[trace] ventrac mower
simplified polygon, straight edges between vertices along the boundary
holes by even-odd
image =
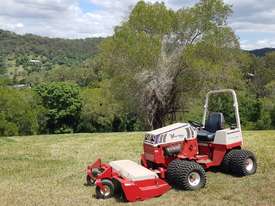
[[[146,133],[143,145],[144,152],[141,156],[141,165],[129,160],[123,160],[113,161],[109,163],[102,163],[100,159],[89,165],[87,169],[87,182],[89,185],[96,184],[96,197],[105,199],[109,198],[116,194],[121,194],[127,201],[132,202],[160,196],[166,192],[172,187],[184,190],[196,190],[205,186],[206,182],[206,175],[205,171],[212,167],[221,167],[224,172],[231,173],[237,176],[245,176],[255,174],[257,167],[256,158],[252,152],[245,150],[241,148],[243,141],[239,115],[238,104],[236,94],[234,90],[227,89],[223,90],[210,91],[206,96],[205,108],[202,123],[191,121],[188,123],[177,123],[152,131]],[[225,123],[223,113],[219,112],[209,111],[209,100],[210,96],[216,96],[223,93],[232,95],[235,120],[235,124],[228,128],[224,128]]]

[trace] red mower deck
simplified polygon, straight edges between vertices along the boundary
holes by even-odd
[[[166,182],[159,178],[156,173],[130,160],[125,160],[113,161],[108,164],[102,164],[99,158],[95,163],[88,166],[87,174],[92,178],[96,179],[95,184],[98,189],[99,193],[97,195],[101,198],[108,198],[112,189],[108,188],[106,191],[106,186],[102,180],[107,179],[119,183],[120,187],[119,189],[122,189],[123,192],[127,201],[132,202],[139,200],[144,200],[155,197],[160,196],[168,191],[171,187]],[[97,168],[102,168],[101,172],[98,176],[94,177],[92,173],[93,169]]]

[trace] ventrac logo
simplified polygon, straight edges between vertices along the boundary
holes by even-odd
[[[175,135],[174,133],[169,135],[171,136],[170,137],[172,140],[177,139],[181,139],[185,138],[185,135]]]

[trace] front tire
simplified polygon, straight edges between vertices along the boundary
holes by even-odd
[[[196,190],[204,187],[206,183],[206,179],[205,170],[198,164],[194,162],[184,160],[180,160],[176,159],[171,162],[168,166],[167,175],[168,182],[173,186],[178,189],[185,190]]]
[[[86,177],[86,184],[89,186],[93,186],[95,183],[95,179],[91,178],[88,174]]]
[[[256,173],[257,168],[257,164],[255,155],[251,152],[246,150],[237,150],[239,151],[233,154],[231,161],[231,171],[237,176],[246,176],[251,175]]]
[[[114,195],[115,188],[113,183],[112,181],[107,179],[103,179],[102,182],[103,188],[101,188],[97,186],[96,189],[96,197],[102,199],[107,199],[113,197]]]
[[[229,173],[231,172],[231,168],[230,163],[231,165],[232,155],[233,157],[235,153],[239,151],[240,150],[234,149],[228,152],[224,155],[224,158],[222,162],[221,168],[224,173]]]

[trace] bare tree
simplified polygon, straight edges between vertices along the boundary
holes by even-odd
[[[178,36],[175,34],[170,34],[164,36],[162,40],[162,45],[160,54],[159,59],[156,65],[156,68],[154,68],[149,71],[144,71],[136,75],[138,82],[144,86],[140,89],[141,103],[147,115],[147,121],[151,128],[158,128],[163,126],[164,118],[167,114],[173,111],[176,106],[177,88],[176,78],[183,69],[180,60],[187,43],[182,43],[178,40]]]

